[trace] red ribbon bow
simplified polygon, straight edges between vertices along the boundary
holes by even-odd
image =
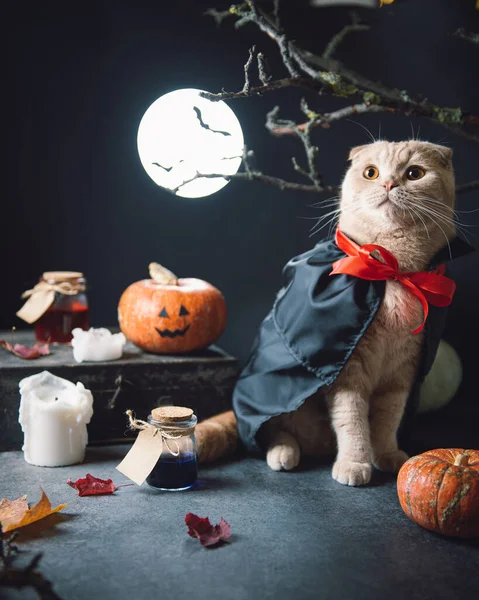
[[[403,272],[398,269],[398,262],[394,255],[383,247],[375,244],[367,244],[360,246],[348,238],[338,227],[336,231],[335,240],[337,246],[345,252],[348,256],[333,262],[333,269],[330,275],[343,273],[367,280],[392,280],[397,281],[410,291],[421,303],[424,315],[421,325],[411,333],[416,334],[423,330],[428,314],[428,302],[435,306],[442,307],[450,305],[456,288],[454,281],[445,276],[445,265],[439,266],[435,271],[425,272]],[[372,256],[372,251],[377,251],[381,256],[384,263]]]

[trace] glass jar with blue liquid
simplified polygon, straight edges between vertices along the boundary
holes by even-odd
[[[166,491],[182,491],[191,488],[197,479],[198,474],[197,447],[194,432],[197,421],[197,417],[190,408],[177,406],[164,406],[154,409],[148,417],[148,423],[158,429],[158,434],[162,435],[162,452],[155,466],[146,480],[147,484],[154,489]]]

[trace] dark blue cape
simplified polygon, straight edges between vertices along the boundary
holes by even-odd
[[[385,281],[369,281],[343,274],[330,277],[333,262],[345,256],[332,239],[320,242],[312,249],[292,259],[283,270],[285,284],[278,294],[273,307],[262,323],[247,364],[240,376],[233,394],[233,406],[237,419],[240,438],[248,450],[259,450],[258,433],[262,424],[274,416],[293,411],[322,386],[329,386],[334,382],[378,311],[385,291]],[[444,328],[447,309],[431,306],[424,333],[423,351],[416,384],[410,398],[417,397],[419,386],[432,366]],[[455,239],[438,253],[430,265],[430,269],[473,251],[471,247],[459,238]]]

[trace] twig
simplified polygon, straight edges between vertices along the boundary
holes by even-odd
[[[294,65],[291,54],[291,44],[284,33],[268,19],[264,15],[257,7],[254,0],[247,0],[246,3],[251,11],[242,14],[242,23],[253,22],[258,25],[260,29],[271,37],[277,44],[281,54],[283,62],[291,77],[299,77],[300,74]]]
[[[286,78],[284,79],[270,80],[260,86],[252,87],[246,92],[242,90],[238,92],[231,92],[223,91],[218,93],[202,92],[199,95],[212,101],[216,101],[234,99],[244,98],[261,95],[268,92],[272,92],[283,88],[296,87],[318,92],[323,87],[312,81],[305,78]]]
[[[463,113],[460,108],[442,107],[420,98],[413,97],[409,92],[389,87],[379,82],[373,81],[346,67],[331,57],[340,42],[351,29],[344,30],[335,36],[323,55],[319,56],[298,47],[288,39],[272,18],[267,16],[256,6],[255,2],[251,0],[242,5],[240,10],[235,10],[233,14],[240,17],[243,22],[252,22],[277,43],[285,66],[291,76],[287,79],[272,81],[258,88],[251,88],[248,95],[260,94],[291,85],[310,89],[336,96],[362,96],[365,103],[380,105],[397,111],[407,116],[425,117],[442,125],[454,133],[479,143],[479,135],[466,129],[465,125],[475,126],[478,122],[478,116]],[[229,99],[245,97],[244,93],[223,92],[214,96],[214,99]],[[311,79],[301,77],[297,67]],[[357,30],[358,23],[352,23],[353,30]]]
[[[459,29],[455,31],[453,35],[457,37],[461,38],[474,44],[479,44],[479,34],[474,32],[469,32],[467,31],[463,28],[459,28]]]
[[[242,181],[253,181],[271,185],[278,188],[282,191],[287,190],[315,193],[328,193],[337,194],[340,186],[328,185],[324,185],[320,187],[315,185],[303,184],[289,181],[257,171],[250,171],[252,170],[229,175],[223,174],[202,174],[198,172],[191,178],[184,181],[174,189],[168,190],[175,194],[183,186],[199,178],[223,178],[229,181],[235,180]],[[456,194],[466,193],[479,188],[479,181],[473,181],[456,186]]]
[[[266,128],[274,135],[278,136],[296,134],[296,130],[303,131],[308,127],[312,128],[320,126],[324,128],[329,128],[330,124],[341,119],[350,117],[356,114],[372,113],[377,112],[388,112],[396,114],[395,109],[378,105],[362,103],[341,108],[333,112],[320,114],[312,112],[308,115],[308,121],[303,123],[297,124],[290,121],[277,120],[276,117],[280,107],[275,107],[267,116]]]
[[[183,182],[175,188],[170,190],[174,195],[183,186],[199,178],[223,178],[229,181],[233,180],[246,181],[254,181],[272,185],[282,190],[290,190],[297,191],[318,193],[322,192],[333,193],[338,189],[334,186],[325,186],[319,187],[316,185],[310,185],[287,181],[277,177],[264,174],[259,171],[246,171],[230,175],[220,174],[202,174],[198,172],[191,178]]]
[[[23,568],[12,567],[12,565],[18,553],[18,548],[12,544],[18,534],[15,533],[7,537],[2,532],[1,523],[0,526],[0,588],[8,588],[21,589],[29,587],[33,588],[36,592],[41,600],[62,600],[54,591],[51,582],[45,578],[42,574],[37,571],[39,563],[42,557],[42,553],[36,554],[27,566]]]
[[[331,39],[323,53],[323,57],[326,59],[332,58],[342,41],[351,33],[356,32],[367,31],[371,28],[368,25],[359,23],[357,16],[354,12],[353,15],[353,23],[347,25]]]
[[[476,189],[479,189],[479,180],[475,180],[460,185],[456,187],[456,192],[457,194],[466,193]]]
[[[256,53],[256,48],[254,45],[249,51],[249,56],[247,61],[244,66],[244,73],[245,81],[242,92],[248,93],[251,87],[249,73],[252,64]]]
[[[272,79],[271,75],[267,73],[266,68],[266,61],[263,53],[259,52],[257,56],[257,60],[258,72],[259,78],[263,86],[267,86]]]
[[[213,17],[217,27],[220,27],[223,21],[228,18],[232,16],[232,14],[229,10],[219,11],[216,9],[212,8],[205,10],[204,15]]]
[[[343,66],[337,61],[321,57],[304,50],[292,49],[291,54],[304,71],[311,77],[320,81],[326,86],[324,93],[331,93],[332,95],[355,96],[359,94],[373,99],[374,103],[394,109],[407,116],[425,117],[447,128],[457,134],[479,143],[479,136],[464,128],[465,124],[476,126],[479,121],[478,116],[463,113],[460,108],[442,107],[434,104],[424,99],[415,98],[407,91],[388,87],[379,82],[375,82]],[[327,70],[317,70],[311,67],[310,63]],[[326,89],[329,81],[330,90]]]
[[[380,82],[373,81],[346,67],[333,58],[341,42],[352,32],[368,30],[368,26],[359,22],[358,18],[353,15],[353,21],[332,38],[320,56],[300,48],[287,38],[280,26],[278,15],[279,1],[273,0],[273,14],[268,14],[258,7],[254,0],[247,0],[240,5],[231,6],[228,12],[208,11],[216,19],[221,13],[221,20],[230,15],[236,17],[236,27],[252,22],[277,43],[284,64],[290,76],[282,79],[272,79],[265,71],[263,54],[259,53],[257,57],[260,86],[251,86],[249,74],[254,50],[250,50],[250,56],[245,66],[245,82],[241,92],[201,93],[202,96],[213,101],[251,97],[285,88],[296,87],[308,90],[318,95],[325,94],[341,97],[360,97],[362,101],[329,113],[321,114],[311,110],[303,99],[301,107],[308,120],[299,124],[291,120],[278,119],[279,107],[275,108],[267,114],[266,127],[273,135],[296,135],[302,142],[307,157],[307,168],[302,167],[296,158],[292,158],[293,168],[313,184],[301,184],[264,174],[252,168],[248,161],[249,152],[242,157],[245,171],[231,175],[197,173],[193,178],[184,182],[172,191],[176,193],[182,186],[199,177],[258,181],[276,186],[282,190],[286,189],[319,193],[323,191],[333,192],[339,189],[332,186],[324,186],[316,166],[318,148],[311,143],[312,129],[319,126],[327,129],[333,122],[358,114],[382,112],[427,118],[440,124],[454,133],[479,142],[479,136],[473,131],[468,130],[466,126],[478,126],[479,116],[463,113],[460,108],[440,107],[420,97],[414,97],[407,91],[389,87]],[[465,193],[479,187],[479,182],[473,181],[456,187],[457,193]],[[460,30],[455,34],[470,39],[470,35]],[[476,34],[471,34],[474,42]]]

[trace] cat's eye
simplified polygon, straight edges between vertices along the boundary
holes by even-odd
[[[379,171],[375,166],[371,165],[366,168],[363,173],[364,178],[365,178],[369,180],[373,180],[377,179],[379,175]]]
[[[406,178],[412,181],[418,180],[424,177],[425,175],[425,170],[418,166],[409,166],[406,172]]]

